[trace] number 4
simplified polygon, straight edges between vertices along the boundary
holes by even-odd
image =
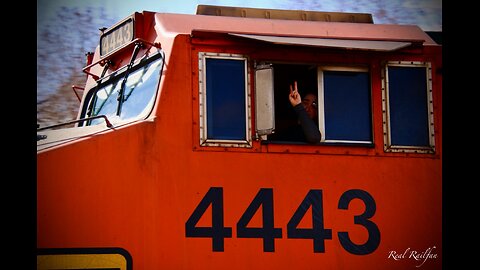
[[[219,187],[211,187],[207,193],[195,209],[194,211],[185,224],[186,237],[208,237],[212,238],[213,251],[224,251],[224,237],[231,238],[232,236],[232,231],[231,227],[224,227],[223,193],[223,188]],[[202,216],[208,208],[212,204],[211,212],[212,210],[212,227],[198,227],[196,226]]]
[[[242,238],[263,238],[263,246],[264,252],[274,252],[274,239],[283,237],[281,228],[274,228],[273,194],[273,190],[270,188],[261,188],[238,222],[237,225],[237,237]],[[261,206],[262,208],[262,215],[263,227],[259,228],[248,228],[247,225]]]
[[[325,239],[332,239],[332,229],[324,229],[323,208],[323,199],[322,190],[310,190],[291,218],[287,225],[287,238],[306,239],[313,239],[314,253],[321,253],[325,252]],[[312,206],[312,229],[301,228],[297,228],[310,206]]]

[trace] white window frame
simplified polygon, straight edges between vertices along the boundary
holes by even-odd
[[[368,67],[332,66],[317,66],[318,90],[318,125],[322,135],[321,142],[334,143],[362,144],[373,144],[373,124],[372,99],[372,92],[371,81],[370,84],[370,115],[371,131],[372,137],[370,141],[363,141],[341,140],[325,140],[325,113],[324,109],[325,105],[324,100],[324,71],[335,71],[358,72],[365,72],[369,73]]]
[[[199,81],[199,113],[200,119],[199,123],[200,133],[200,146],[234,147],[247,148],[252,148],[251,113],[251,97],[249,89],[250,89],[250,75],[249,59],[247,56],[239,54],[221,53],[199,52],[198,55]],[[230,140],[210,139],[208,138],[207,121],[207,97],[206,72],[206,60],[210,58],[215,59],[240,60],[244,61],[245,89],[245,128],[246,132],[245,136],[246,140]]]
[[[382,70],[382,101],[383,123],[384,145],[384,152],[421,153],[435,153],[435,141],[434,122],[433,105],[432,70],[430,62],[412,61],[388,61]],[[429,138],[429,146],[415,146],[393,145],[391,139],[391,134],[389,98],[388,66],[407,67],[426,67],[426,78],[427,86],[426,84],[427,98],[428,122]]]

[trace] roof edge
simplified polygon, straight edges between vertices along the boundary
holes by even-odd
[[[233,17],[253,18],[274,19],[308,21],[340,22],[361,23],[369,23],[373,24],[373,18],[372,14],[366,13],[331,12],[321,11],[290,10],[274,9],[253,8],[228,6],[208,5],[198,5],[197,8],[196,15],[222,16]]]

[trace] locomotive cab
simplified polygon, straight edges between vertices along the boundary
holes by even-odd
[[[435,141],[432,84],[437,61],[434,57],[425,57],[436,43],[416,26],[389,26],[375,25],[370,14],[267,10],[206,6],[198,6],[197,16],[268,18],[285,22],[285,27],[295,28],[296,21],[313,22],[306,32],[311,36],[301,33],[259,31],[215,29],[202,23],[190,27],[189,36],[197,65],[192,67],[192,73],[198,75],[198,93],[193,93],[199,113],[199,146],[253,147],[254,141],[263,144],[303,144],[301,141],[284,140],[279,134],[297,120],[288,100],[289,85],[298,80],[300,91],[312,92],[318,100],[316,124],[321,132],[321,145],[357,145],[374,148],[374,103],[376,88],[381,88],[384,150],[390,152],[435,153]],[[169,14],[144,13],[136,13],[102,32],[95,57],[83,70],[87,75],[87,82],[77,120],[69,122],[77,127],[66,131],[47,131],[48,127],[39,129],[37,148],[42,149],[89,134],[107,131],[118,125],[155,118],[154,103],[159,101],[160,87],[167,59],[162,44],[172,46],[172,40],[160,34],[173,24],[166,20],[177,21],[182,18],[169,18]],[[310,34],[319,24],[336,24],[338,33],[322,33]],[[238,52],[242,48],[250,48],[250,53],[222,53],[226,47]],[[143,27],[145,23],[156,24],[157,31]],[[206,51],[197,51],[203,45]],[[159,26],[160,21],[165,21],[165,25]],[[400,93],[404,88],[411,91]],[[353,29],[352,24],[359,24]]]

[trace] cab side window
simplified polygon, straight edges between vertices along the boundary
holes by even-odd
[[[249,106],[250,106],[249,98],[247,93],[249,88],[248,75],[247,58],[240,55],[209,53],[199,53],[199,65],[200,77],[199,81],[200,97],[200,144],[203,146],[226,146],[249,147],[251,146]]]
[[[273,64],[274,97],[275,133],[268,137],[269,140],[280,142],[304,142],[297,139],[299,138],[291,138],[285,135],[289,128],[295,125],[298,121],[297,116],[289,100],[290,86],[297,82],[299,93],[303,99],[307,93],[312,93],[318,96],[317,77],[317,69],[316,65],[290,64]]]
[[[388,62],[385,66],[382,79],[385,111],[384,112],[384,149],[388,152],[418,152],[431,153],[435,152],[434,135],[433,106],[431,78],[431,67],[430,63],[416,62],[403,62]]]
[[[314,94],[317,98],[317,112],[318,118],[316,123],[321,134],[321,143],[336,144],[373,144],[370,71],[366,67],[339,67],[315,65],[274,63],[272,65],[273,73],[272,78],[273,82],[274,102],[271,109],[275,120],[273,133],[267,136],[266,141],[276,143],[293,143],[289,140],[285,140],[281,133],[297,122],[297,117],[288,99],[290,85],[297,81],[299,92],[302,98],[309,94]],[[257,92],[268,91],[264,89],[256,89]],[[294,143],[306,143],[301,140]]]
[[[318,67],[319,89],[319,99],[320,109],[319,116],[320,128],[323,135],[322,141],[336,143],[373,143],[372,132],[371,97],[370,75],[367,69],[359,68],[331,67]]]

